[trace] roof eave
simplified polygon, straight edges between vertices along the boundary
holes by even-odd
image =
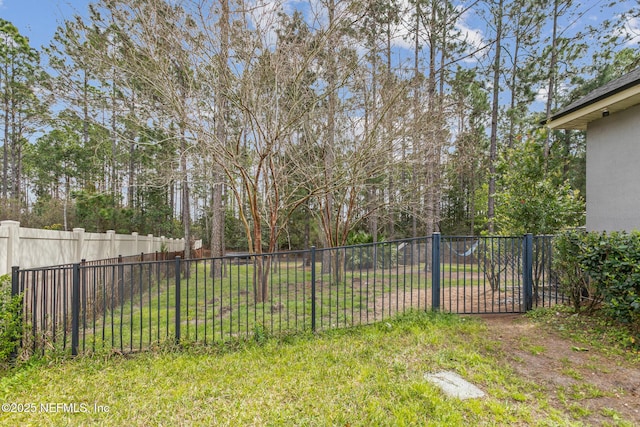
[[[607,112],[609,114],[628,108],[633,105],[640,103],[640,82],[635,81],[633,85],[627,85],[624,89],[609,93],[605,96],[592,100],[567,111],[562,112],[551,117],[547,125],[550,129],[568,129],[585,130],[589,122],[601,118],[603,113]]]

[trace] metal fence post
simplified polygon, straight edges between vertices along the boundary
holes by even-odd
[[[523,244],[523,284],[524,306],[523,308],[525,312],[531,310],[533,305],[533,236],[530,232],[524,235]]]
[[[175,335],[176,343],[179,343],[181,338],[181,273],[181,257],[176,255],[175,260],[175,321]]]
[[[80,264],[74,263],[72,269],[72,298],[71,341],[71,351],[73,356],[78,355],[79,339],[79,330],[80,308]]]
[[[310,254],[311,260],[311,328],[314,333],[316,330],[316,247],[312,245]]]
[[[11,293],[12,297],[17,295],[19,292],[19,267],[17,266],[13,266],[12,269],[12,284]]]
[[[438,311],[440,308],[440,253],[441,235],[438,231],[432,234],[432,307],[433,311]]]
[[[19,293],[19,266],[12,266],[12,270],[11,281],[12,281],[11,294],[12,298],[16,297]],[[21,335],[20,342],[16,344],[9,354],[9,358],[12,362],[17,358],[18,349],[22,347],[24,343],[24,336]],[[20,317],[24,322],[23,300],[24,299],[20,298],[20,305],[19,309]]]

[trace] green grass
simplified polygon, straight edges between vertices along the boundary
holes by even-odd
[[[181,279],[181,334],[186,340],[208,341],[233,339],[239,335],[248,337],[257,328],[264,328],[273,333],[286,333],[292,331],[311,330],[311,290],[307,277],[293,275],[299,282],[290,283],[282,279],[282,269],[271,274],[267,299],[264,303],[255,301],[252,279],[254,273],[253,266],[239,266],[223,278],[211,279],[201,267],[192,269],[190,277]],[[85,338],[92,347],[112,346],[116,348],[138,348],[175,336],[175,312],[176,290],[174,283],[161,283],[147,291],[126,296],[124,301],[96,318],[95,332],[91,315],[85,333]],[[371,283],[357,283],[351,274],[345,276],[344,283],[333,285],[324,277],[325,282],[318,286],[316,297],[316,321],[318,329],[352,326],[356,324],[373,322],[387,318],[399,311],[411,308],[411,302],[396,291],[410,290],[412,284],[394,285],[387,274],[377,273],[378,278],[372,274]]]
[[[603,416],[611,418],[613,423],[604,423],[603,425],[619,426],[632,427],[633,423],[623,420],[618,412],[610,408],[602,408],[600,412]]]
[[[621,355],[630,361],[640,363],[640,345],[635,338],[629,325],[620,324],[606,317],[602,312],[596,311],[592,313],[581,312],[577,313],[570,307],[559,305],[553,307],[538,309],[529,312],[525,315],[533,321],[543,324],[556,331],[562,336],[579,344],[574,349],[579,350],[585,346],[596,349],[606,354]]]
[[[255,264],[227,264],[224,276],[211,277],[211,260],[189,260],[189,275],[182,274],[180,281],[180,340],[210,343],[252,336],[257,329],[280,335],[302,331],[310,331],[312,327],[311,267],[298,261],[273,262],[268,274],[268,297],[264,302],[256,300],[257,269]],[[86,312],[81,314],[80,352],[86,353],[116,350],[126,352],[154,347],[176,338],[176,278],[172,276],[174,264],[150,264],[109,267],[84,273],[91,301],[97,301],[95,306],[88,305]],[[378,322],[412,309],[423,310],[431,306],[431,272],[424,271],[424,264],[406,265],[392,265],[388,268],[342,270],[339,279],[332,274],[323,273],[319,262],[316,267],[316,330],[326,330]],[[479,277],[476,265],[446,264],[441,265],[441,284],[443,293],[464,286],[467,300],[453,301],[445,295],[441,302],[444,310],[464,309],[465,301],[476,301],[475,310],[490,309],[496,301],[484,301],[487,282]],[[50,336],[45,335],[50,340],[37,346],[42,348],[59,350],[63,344],[70,350],[70,336],[52,346]],[[140,286],[132,290],[120,288],[118,278],[127,284],[132,276]],[[505,277],[497,298],[506,298],[508,281]],[[113,283],[122,296],[112,292]]]
[[[181,335],[185,340],[209,342],[232,340],[240,336],[251,336],[257,328],[280,334],[311,330],[311,280],[309,268],[294,262],[280,263],[269,271],[268,298],[265,302],[256,301],[254,285],[255,268],[253,264],[228,266],[225,277],[210,278],[210,265],[204,262],[192,262],[189,276],[182,276],[180,297]],[[425,308],[431,288],[426,273],[405,274],[406,266],[396,266],[389,269],[343,271],[340,284],[332,283],[332,275],[319,273],[316,279],[316,329],[323,330],[376,322],[412,308]],[[126,351],[149,347],[175,337],[176,297],[175,278],[144,271],[144,289],[125,292],[124,299],[105,297],[96,315],[90,307],[82,321],[81,345],[84,352],[111,348]],[[420,289],[420,295],[410,293]]]
[[[456,272],[456,273],[460,272],[471,273],[478,273],[482,271],[477,263],[471,264],[465,264],[443,263],[441,266],[441,270],[446,274]]]
[[[280,339],[257,335],[254,341],[229,343],[212,347],[192,347],[187,351],[173,351],[130,355],[56,360],[44,359],[10,372],[0,380],[0,402],[34,404],[38,410],[34,413],[0,413],[0,424],[7,425],[215,425],[346,425],[354,426],[415,425],[499,425],[515,424],[570,425],[572,417],[550,408],[546,395],[538,385],[526,382],[502,362],[500,346],[487,341],[485,326],[480,321],[443,314],[412,313],[374,325],[322,333],[318,335],[302,334]],[[454,370],[489,394],[484,399],[463,401],[445,396],[439,389],[424,380],[425,373],[446,370]],[[42,413],[40,404],[75,404],[88,412],[70,413]]]

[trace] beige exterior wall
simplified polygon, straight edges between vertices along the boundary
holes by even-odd
[[[636,106],[589,123],[587,130],[587,229],[591,231],[623,231],[640,230],[640,104]]]
[[[161,237],[154,237],[153,235],[141,236],[136,233],[129,235],[121,235],[111,231],[104,233],[87,233],[81,228],[70,231],[60,231],[22,228],[16,221],[0,221],[0,275],[9,274],[13,265],[23,268],[32,268],[74,263],[79,262],[83,259],[88,261],[134,255],[159,251],[164,245],[169,252],[180,251],[184,249],[184,240]]]

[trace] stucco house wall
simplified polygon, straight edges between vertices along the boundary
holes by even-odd
[[[590,122],[587,127],[587,209],[586,228],[591,231],[616,231],[640,229],[640,104],[622,111]]]
[[[640,230],[640,67],[605,84],[557,112],[548,120],[542,121],[551,129],[586,130],[587,147],[586,184],[586,226],[589,231],[627,231]]]

